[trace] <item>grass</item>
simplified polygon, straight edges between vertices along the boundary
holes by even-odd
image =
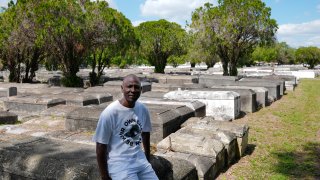
[[[315,79],[307,79],[301,80],[295,91],[289,92],[279,100],[268,107],[264,108],[257,112],[244,117],[234,122],[238,123],[246,123],[250,126],[249,141],[249,145],[246,155],[224,173],[217,178],[222,179],[320,179],[320,78]]]

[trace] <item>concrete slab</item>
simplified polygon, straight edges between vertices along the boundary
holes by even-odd
[[[191,180],[198,179],[197,171],[195,166],[191,163],[185,160],[176,158],[174,157],[166,157],[153,155],[151,158],[150,162],[152,165],[157,175],[160,180]]]
[[[93,106],[88,106],[86,107],[81,107],[77,108],[70,112],[66,114],[65,126],[66,130],[71,131],[95,131],[101,112],[103,111],[105,107]]]
[[[274,83],[278,85],[280,85],[280,97],[284,95],[285,87],[285,81],[281,79],[267,79],[260,77],[261,78],[253,77],[246,77],[248,78],[243,78],[238,81],[247,81],[260,83],[264,84],[265,83]],[[279,99],[278,96],[277,99]]]
[[[210,87],[218,85],[225,85],[234,84],[234,82],[239,80],[241,78],[237,76],[231,76],[213,75],[202,75],[200,76],[199,77],[199,84],[201,84],[207,87]]]
[[[248,89],[253,90],[256,94],[256,101],[257,105],[256,106],[258,109],[267,105],[268,105],[268,90],[266,88],[262,87],[258,87],[242,86],[234,86],[223,85],[219,86],[213,86],[210,88],[221,88],[242,89]]]
[[[4,101],[4,108],[7,110],[15,112],[21,112],[36,113],[41,113],[42,111],[54,106],[61,104],[66,104],[66,102],[64,99],[45,97],[43,97],[35,95],[20,95],[16,96],[13,96]]]
[[[169,100],[161,98],[145,97],[141,97],[140,96],[139,101],[145,104],[154,104],[167,106],[165,105],[184,105],[194,110],[194,116],[197,117],[202,117],[206,115],[206,108],[205,104],[201,102],[196,100],[194,101],[179,101]]]
[[[212,157],[201,156],[188,153],[175,152],[171,151],[167,151],[165,152],[156,152],[155,155],[158,156],[162,157],[169,160],[170,162],[170,159],[176,159],[182,162],[183,163],[186,161],[196,167],[197,173],[198,178],[194,178],[194,179],[205,180],[211,180],[216,178],[220,171],[220,170],[216,162],[216,159]]]
[[[4,111],[0,111],[0,125],[3,124],[15,124],[18,120],[18,116],[15,114],[11,112]]]
[[[70,142],[66,142],[41,138],[25,137],[18,140],[12,140],[0,143],[0,179],[99,179],[99,172],[96,164],[95,151],[94,146],[83,145]]]
[[[226,156],[226,166],[233,164],[235,162],[240,159],[240,153],[238,147],[236,135],[233,133],[225,131],[218,131],[220,130],[214,131],[203,128],[199,128],[199,126],[187,126],[182,128],[177,132],[179,133],[193,135],[198,136],[196,135],[201,135],[201,136],[215,139],[223,143],[224,147],[225,148],[227,152],[225,158]]]
[[[1,87],[0,90],[0,97],[5,97],[16,96],[17,94],[17,88],[15,87],[5,87],[7,88]]]
[[[182,126],[182,127],[186,127],[196,129],[207,131],[213,131],[211,132],[218,131],[226,131],[235,134],[237,138],[237,142],[240,156],[243,156],[246,150],[248,143],[248,139],[249,129],[248,125],[244,124],[238,124],[231,122],[227,122],[217,121],[215,120],[211,117],[204,117],[202,118],[195,117],[188,119]]]
[[[215,86],[210,88],[207,90],[220,91],[232,91],[238,93],[240,96],[240,101],[241,105],[240,107],[241,111],[248,113],[252,113],[256,111],[257,109],[257,105],[256,94],[253,90],[249,89],[243,89],[231,88],[227,88],[222,86],[220,87]]]
[[[166,105],[166,106],[154,104],[146,104],[147,108],[149,109],[151,120],[153,130],[152,130],[151,134],[151,138],[150,138],[152,143],[157,143],[170,134],[177,131],[184,122],[189,118],[194,116],[194,111],[191,109],[183,105]]]
[[[172,91],[164,95],[165,100],[166,99],[175,100],[197,100],[202,102],[206,104],[206,116],[211,116],[218,120],[227,120],[234,119],[239,116],[240,112],[240,95],[237,93],[229,91],[190,91],[186,90],[184,91]]]
[[[184,83],[186,84],[172,84],[156,83],[152,83],[152,90],[155,91],[161,91],[165,92],[177,90],[179,89],[184,90],[190,90],[195,89],[204,88],[206,87],[202,84]]]
[[[270,101],[272,102],[281,98],[280,91],[280,84],[276,83],[253,81],[252,82],[248,81],[238,81],[234,84],[228,84],[231,85],[241,86],[258,87],[263,87],[267,89],[268,89],[268,101]]]

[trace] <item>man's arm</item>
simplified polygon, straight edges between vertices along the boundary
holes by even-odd
[[[111,180],[111,179],[108,172],[106,158],[108,154],[107,147],[107,145],[103,144],[97,142],[96,145],[96,152],[97,160],[101,177],[102,180]]]
[[[150,162],[150,132],[142,132],[142,137],[143,145],[146,157],[149,162]]]

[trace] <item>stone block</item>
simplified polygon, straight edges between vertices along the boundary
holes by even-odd
[[[240,95],[237,93],[229,91],[190,91],[186,90],[184,91],[172,91],[164,95],[165,100],[166,99],[175,100],[197,100],[206,104],[206,116],[211,116],[218,120],[227,120],[234,119],[239,116],[240,112]]]
[[[159,180],[191,180],[198,179],[197,171],[195,166],[191,163],[186,160],[180,159],[178,159],[174,157],[151,156],[150,161],[151,164],[156,173]]]
[[[2,142],[0,145],[0,177],[8,179],[94,179],[100,179],[99,171],[97,167],[95,150],[95,146],[80,144],[75,143],[42,138],[26,137],[22,137],[18,140],[12,139],[6,142]]]
[[[4,111],[0,111],[0,125],[3,124],[15,124],[18,120],[18,116],[15,114],[11,112]]]
[[[164,84],[173,84],[177,85],[190,84],[198,83],[198,78],[196,76],[184,75],[166,75],[160,74],[162,75],[154,75],[154,79],[155,78],[157,79],[159,83]]]
[[[242,86],[235,86],[228,85],[230,86],[224,85],[220,85],[222,86],[213,86],[210,88],[224,88],[229,89],[227,88],[234,89],[248,89],[253,90],[256,94],[256,106],[259,110],[260,107],[265,107],[267,105],[268,101],[268,90],[266,88],[262,87],[258,87]],[[240,97],[241,99],[241,94]]]
[[[53,107],[52,107],[45,110],[40,113],[40,115],[46,116],[59,117],[66,117],[67,114],[72,111],[78,108],[77,106],[58,105]]]
[[[257,109],[257,105],[256,94],[253,90],[249,89],[244,89],[230,88],[222,87],[224,86],[219,87],[215,86],[208,89],[208,90],[219,91],[232,91],[238,93],[240,96],[240,101],[241,105],[240,107],[241,111],[248,113],[252,113],[256,111]]]
[[[162,157],[170,161],[170,159],[176,159],[182,162],[186,161],[190,163],[194,166],[196,167],[197,173],[198,178],[194,178],[196,179],[203,180],[208,180],[215,179],[219,173],[220,171],[215,158],[202,156],[186,153],[167,151],[165,152],[156,152],[155,155],[158,156]]]
[[[280,90],[279,94],[281,96],[276,98],[279,99],[283,94],[284,96],[285,85],[285,81],[281,79],[268,79],[260,77],[261,78],[255,77],[251,77],[249,78],[243,78],[239,81],[244,81],[255,82],[264,84],[265,83],[273,83],[279,85],[280,85]]]
[[[316,75],[314,71],[310,70],[301,70],[297,71],[292,71],[292,75],[294,75],[298,80],[302,78],[307,78],[311,79],[310,78],[312,79],[316,77]]]
[[[267,89],[268,89],[268,100],[272,102],[281,98],[280,91],[280,84],[278,83],[274,83],[259,81],[237,81],[235,85],[240,86],[258,87],[263,87]],[[232,85],[231,83],[230,85]]]
[[[188,134],[198,136],[196,135],[200,135],[204,137],[215,139],[223,143],[224,146],[226,150],[226,166],[233,164],[235,162],[240,159],[240,152],[238,148],[237,139],[235,134],[230,132],[224,131],[220,131],[218,130],[214,131],[211,129],[201,128],[201,125],[200,127],[195,125],[196,126],[187,126],[180,129],[177,133]]]
[[[164,138],[168,136],[170,134],[177,131],[184,122],[188,119],[187,117],[195,116],[194,115],[194,111],[191,109],[185,106],[171,105],[166,105],[166,106],[154,104],[146,104],[146,105],[149,110],[151,119],[152,127],[151,138],[151,142],[156,143],[160,141]]]
[[[261,78],[273,80],[276,79],[280,79],[284,81],[285,81],[285,90],[293,91],[294,89],[297,85],[298,84],[297,79],[295,76],[291,75],[273,75],[269,76],[264,76]]]
[[[0,97],[5,97],[16,96],[17,94],[17,88],[15,87],[7,87],[3,88],[0,88]]]
[[[35,95],[19,95],[17,96],[9,97],[8,99],[4,101],[4,108],[7,110],[12,111],[34,113],[39,113],[51,107],[62,104],[66,104],[66,102],[64,99],[58,98],[43,97]]]
[[[73,94],[66,93],[66,94],[48,95],[43,95],[43,97],[54,98],[60,98],[65,100],[66,101],[66,105],[75,106],[85,106],[95,104],[99,104],[99,102],[98,98],[88,94],[80,93],[71,93]]]
[[[210,87],[218,85],[227,85],[232,84],[240,79],[240,77],[236,76],[231,76],[213,75],[201,75],[199,78],[199,84],[201,84],[207,87]]]
[[[180,84],[172,84],[156,83],[152,83],[152,87],[153,91],[161,91],[165,92],[177,90],[179,89],[184,90],[190,90],[194,89],[205,88],[205,85],[201,84],[188,83]]]
[[[199,179],[211,179],[215,178],[220,171],[226,167],[225,151],[224,146],[220,141],[209,137],[205,137],[200,135],[193,135],[176,132],[170,135],[157,144],[158,151],[155,155],[160,155],[165,154],[165,156],[168,156],[187,160],[196,166],[198,173]]]
[[[208,131],[224,131],[229,132],[235,134],[237,138],[237,142],[240,156],[243,156],[247,147],[248,143],[248,139],[249,129],[248,125],[244,124],[238,124],[231,122],[227,122],[217,121],[215,120],[211,117],[205,117],[201,118],[197,117],[195,117],[188,119],[183,125],[182,123],[182,127],[191,127],[191,128],[203,130]]]
[[[93,106],[87,106],[85,107],[81,107],[77,108],[70,112],[66,114],[65,126],[66,130],[71,131],[95,131],[101,112],[105,109],[105,107]]]
[[[145,104],[152,104],[165,105],[163,106],[170,105],[184,105],[194,110],[194,116],[197,117],[202,117],[206,115],[206,108],[205,104],[201,102],[196,100],[194,101],[178,101],[163,99],[161,98],[145,97],[144,96],[139,98],[139,101]]]

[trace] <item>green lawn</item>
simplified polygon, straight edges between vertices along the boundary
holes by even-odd
[[[320,78],[315,79],[307,79],[301,80],[294,92],[289,92],[270,106],[262,109],[256,113],[250,114],[241,119],[235,121],[237,123],[246,123],[250,126],[249,141],[249,145],[247,153],[240,161],[235,164],[224,173],[219,176],[219,179],[320,179]]]

